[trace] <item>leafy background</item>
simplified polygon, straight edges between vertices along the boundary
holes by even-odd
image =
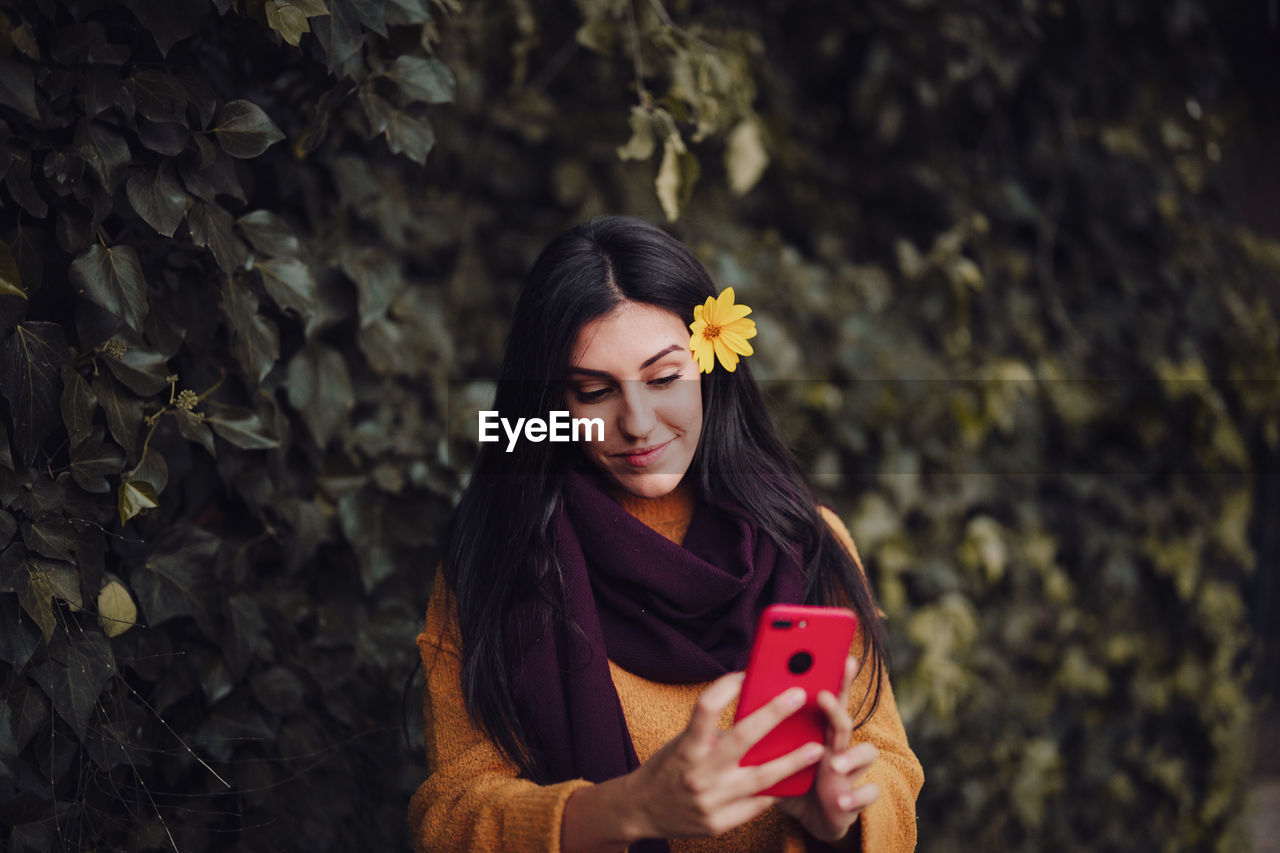
[[[168,3],[0,2],[0,210],[0,821],[8,850],[406,849],[406,798],[421,778],[413,643],[440,548],[437,536],[474,455],[474,413],[495,373],[520,277],[547,238],[591,214],[624,211],[666,223],[756,310],[762,341],[756,363],[783,429],[862,547],[889,621],[895,689],[928,780],[920,802],[921,848],[1238,849],[1245,842],[1254,719],[1280,692],[1276,523],[1280,492],[1280,236],[1275,4],[1093,2],[873,0],[858,4],[483,0],[174,0]]]

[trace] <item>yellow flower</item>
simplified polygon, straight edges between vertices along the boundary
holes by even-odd
[[[740,356],[748,356],[754,353],[748,340],[756,335],[755,321],[745,318],[752,311],[748,306],[734,303],[734,289],[728,286],[718,297],[709,297],[704,304],[694,307],[694,320],[690,325],[691,332],[690,347],[702,373],[711,373],[717,357],[725,369],[731,373],[735,370]]]

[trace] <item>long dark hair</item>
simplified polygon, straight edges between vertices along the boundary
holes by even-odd
[[[520,441],[509,454],[501,444],[482,444],[472,475],[451,523],[444,565],[457,602],[462,648],[462,688],[469,713],[528,777],[538,777],[536,756],[530,754],[512,696],[505,634],[514,603],[532,595],[546,599],[548,618],[564,618],[559,606],[560,574],[549,531],[558,507],[563,477],[576,452],[572,444]],[[585,222],[550,242],[535,262],[519,296],[501,369],[494,408],[506,419],[542,417],[565,407],[564,380],[575,339],[583,325],[628,301],[663,307],[690,324],[694,307],[717,293],[708,272],[680,242],[651,224],[630,217],[601,217]],[[863,698],[859,725],[873,713],[880,696],[884,639],[875,602],[868,583],[820,515],[812,486],[778,435],[745,361],[732,373],[719,368],[702,377],[703,432],[688,475],[702,497],[717,496],[745,511],[779,547],[803,554],[807,603],[848,605],[857,613],[865,640],[861,666],[873,666],[872,687]]]

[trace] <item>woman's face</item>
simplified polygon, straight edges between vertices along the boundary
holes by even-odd
[[[572,349],[567,378],[567,405],[572,418],[601,418],[604,422],[604,439],[579,444],[588,459],[627,492],[640,497],[658,497],[669,493],[682,481],[697,448],[702,426],[701,377],[689,347],[689,331],[679,316],[669,311],[647,304],[624,302],[614,311],[582,326]]]

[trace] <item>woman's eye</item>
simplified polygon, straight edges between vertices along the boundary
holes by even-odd
[[[652,380],[649,384],[661,387],[666,386],[679,379],[682,374],[677,373],[662,377]]]
[[[601,401],[609,393],[610,389],[606,387],[592,390],[576,389],[574,393],[577,399],[584,404],[588,404]]]

